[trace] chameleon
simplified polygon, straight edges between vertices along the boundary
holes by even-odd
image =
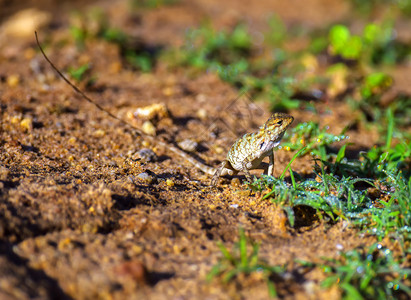
[[[264,169],[269,175],[273,175],[274,165],[274,148],[279,145],[287,128],[290,126],[294,119],[293,117],[284,113],[275,113],[261,126],[257,132],[252,133],[248,133],[236,140],[229,150],[225,159],[218,168],[214,168],[199,161],[171,143],[162,141],[145,133],[135,126],[114,115],[88,96],[69,80],[53,63],[47,56],[43,50],[38,39],[37,32],[35,32],[36,42],[44,58],[63,80],[88,102],[114,119],[134,130],[136,134],[142,137],[150,142],[173,152],[205,173],[213,176],[211,180],[211,185],[215,186],[218,182],[219,177],[225,175],[235,175],[240,171],[244,172],[248,182],[251,182],[251,176],[249,170],[254,169]],[[269,165],[261,161],[267,156],[269,156]]]

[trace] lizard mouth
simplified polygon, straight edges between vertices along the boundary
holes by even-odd
[[[277,147],[280,143],[284,135],[284,132],[277,136],[275,136],[267,142],[263,142],[260,147],[260,149],[262,152],[266,152],[271,150],[275,147]]]

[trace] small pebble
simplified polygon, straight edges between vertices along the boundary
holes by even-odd
[[[28,131],[31,131],[33,128],[33,123],[31,118],[25,118],[20,122],[20,126]]]
[[[306,281],[303,285],[303,287],[305,291],[308,295],[314,295],[315,293],[315,291],[316,285],[314,281]]]
[[[202,108],[197,111],[197,116],[202,120],[206,119],[208,115],[207,111],[204,109]]]
[[[19,75],[11,75],[7,77],[7,84],[11,87],[15,87],[19,84],[20,80],[20,79]]]
[[[157,180],[157,175],[154,173],[150,171],[146,171],[146,172],[141,173],[137,175],[137,178],[148,184],[152,184],[156,182]]]
[[[154,118],[160,119],[169,117],[169,111],[165,104],[163,103],[156,103],[151,105],[139,108],[138,107],[134,113],[133,112],[134,117],[139,118],[137,119],[149,120],[156,119]]]
[[[35,30],[41,31],[41,28],[47,26],[50,22],[53,16],[48,12],[43,11],[33,8],[30,8],[18,11],[2,24],[2,33],[9,37],[24,38],[32,38]]]
[[[178,143],[178,146],[182,149],[188,152],[195,152],[197,150],[198,144],[197,142],[190,139],[186,139]]]
[[[19,123],[21,119],[21,118],[17,116],[13,116],[10,121],[12,125],[13,124],[14,125]]]
[[[165,87],[162,91],[165,96],[171,96],[175,93],[175,89],[172,87]]]
[[[166,182],[167,186],[171,187],[175,185],[173,184],[175,184],[173,180],[169,179],[167,179]]]
[[[156,134],[156,129],[154,125],[149,121],[145,121],[142,126],[142,130],[145,134],[153,136],[157,135]]]
[[[214,149],[214,150],[217,154],[221,154],[221,153],[225,152],[224,148],[223,148],[219,146],[215,146]]]
[[[140,150],[137,153],[133,155],[133,159],[135,157],[140,159],[144,162],[154,162],[158,161],[158,157],[154,151],[148,148],[144,148]]]
[[[100,129],[99,129],[95,131],[94,130],[93,135],[98,138],[100,137],[103,137],[106,133],[104,130]]]

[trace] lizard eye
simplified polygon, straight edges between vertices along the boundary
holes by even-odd
[[[283,120],[279,120],[277,123],[277,125],[281,126],[283,122]]]

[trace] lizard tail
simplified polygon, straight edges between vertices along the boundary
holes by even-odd
[[[170,145],[163,145],[165,146],[173,152],[184,159],[190,163],[195,167],[203,172],[212,176],[216,173],[216,169],[200,162],[185,152],[178,148],[174,146]]]

